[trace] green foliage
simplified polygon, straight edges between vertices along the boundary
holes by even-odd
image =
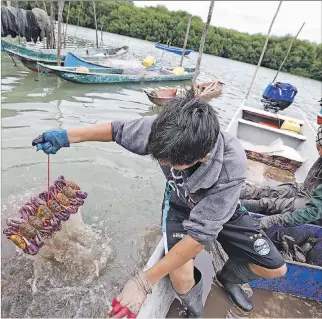
[[[160,40],[163,44],[170,40],[172,45],[182,47],[184,40],[189,14],[184,11],[170,11],[164,6],[160,6],[140,8],[135,6],[132,1],[123,1],[102,1],[96,2],[98,28],[105,31],[156,42]],[[204,49],[205,53],[252,64],[257,64],[265,41],[265,36],[261,34],[255,34],[251,35],[233,30],[210,26]],[[301,40],[295,40],[290,54],[281,71],[322,81],[322,45]],[[288,49],[292,36],[288,35],[282,37],[271,36],[265,55],[263,59],[262,66],[273,69],[278,69]],[[92,1],[81,1],[71,1],[69,16],[69,23],[94,29],[93,5]],[[200,17],[193,16],[188,42],[188,47],[198,49],[204,24]],[[44,1],[27,1],[33,8],[38,3],[42,8]],[[66,21],[68,1],[65,1],[63,20]],[[19,5],[26,5],[26,1],[19,1]],[[49,3],[46,1],[47,10],[49,14]],[[55,1],[55,13],[57,2]]]

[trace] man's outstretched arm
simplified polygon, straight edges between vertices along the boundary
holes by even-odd
[[[107,142],[115,141],[118,144],[133,153],[141,155],[148,155],[148,147],[147,147],[149,135],[151,130],[151,126],[156,117],[154,116],[148,116],[130,121],[114,121],[110,123],[103,123],[87,127],[58,130],[52,130],[44,133],[33,140],[32,145],[37,147],[37,150],[42,150],[48,154],[56,154],[58,150],[64,147],[68,147],[73,143],[79,143],[88,141]]]
[[[103,123],[88,127],[76,128],[68,129],[67,132],[68,138],[70,143],[78,143],[88,141],[109,142],[113,141],[112,128],[112,124],[110,123]]]

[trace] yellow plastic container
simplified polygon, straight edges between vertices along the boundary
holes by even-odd
[[[182,67],[175,67],[172,71],[173,74],[178,75],[183,75],[184,73],[184,68]]]
[[[295,121],[291,120],[285,120],[282,125],[281,128],[283,130],[291,131],[296,133],[300,133],[301,128],[299,123]]]
[[[142,64],[146,67],[150,67],[154,64],[155,60],[154,56],[148,56],[143,60]]]
[[[89,69],[86,67],[80,66],[82,67],[77,67],[76,70],[76,72],[83,73],[89,73]]]

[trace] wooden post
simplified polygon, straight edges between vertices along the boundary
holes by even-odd
[[[81,13],[80,8],[79,6],[78,9],[78,16],[77,27],[79,26],[80,16],[80,11]]]
[[[281,64],[272,82],[274,83],[285,62],[290,52],[292,47],[295,40],[298,36],[305,24],[305,22],[304,22],[301,27],[297,34],[293,38],[286,54],[286,55]]]
[[[50,47],[52,49],[56,48],[55,47],[55,26],[54,13],[53,4],[51,1],[50,6],[50,16],[51,30]]]
[[[103,44],[103,27],[102,18],[100,19],[101,29],[101,39],[100,46],[102,49],[104,45]]]
[[[283,1],[280,1],[277,9],[274,16],[269,28],[261,55],[257,65],[257,67],[254,74],[252,79],[251,84],[245,98],[247,100],[249,96],[254,82],[258,71],[260,67],[262,60],[264,56],[270,35],[272,27],[274,23],[280,8]]]
[[[192,16],[190,16],[188,22],[186,32],[184,43],[181,59],[180,63],[180,67],[181,67],[183,63],[184,55],[187,44],[189,34],[192,18]]]
[[[96,45],[97,49],[99,47],[98,40],[98,32],[97,23],[96,12],[96,8],[95,1],[93,1],[93,7],[94,15],[94,19],[96,34]]]
[[[67,29],[69,17],[70,8],[71,0],[70,0],[68,6],[66,21],[65,33],[64,34],[64,48],[66,48],[66,43]]]
[[[196,67],[194,75],[192,82],[192,86],[196,85],[195,84],[199,73],[202,56],[205,42],[207,34],[210,24],[213,11],[213,9],[215,1],[213,0],[211,0],[207,19],[202,35],[200,43],[198,60],[197,61]]]
[[[57,43],[57,65],[60,66],[61,64],[60,55],[61,57],[61,47],[62,41],[61,36],[62,38],[61,30],[62,14],[65,0],[59,0],[58,3],[58,33],[57,38],[58,36]]]

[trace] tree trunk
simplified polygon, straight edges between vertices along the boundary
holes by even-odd
[[[62,15],[64,5],[64,1],[66,0],[60,0],[58,3],[58,33],[57,38],[58,36],[57,43],[57,65],[60,66],[61,64],[60,55],[61,57],[61,47],[62,41],[61,37],[62,37],[61,31]]]
[[[96,5],[94,0],[93,2],[93,7],[94,15],[94,19],[96,34],[96,45],[97,49],[99,47],[98,40],[98,29],[97,25],[96,10]]]
[[[69,17],[70,7],[71,1],[69,1],[67,14],[66,21],[66,25],[64,37],[64,48],[66,48],[66,43],[67,29]]]

